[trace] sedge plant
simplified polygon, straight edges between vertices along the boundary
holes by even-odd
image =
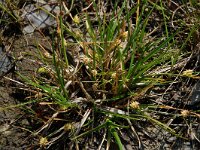
[[[166,10],[161,8],[164,6],[153,5],[149,8],[149,1],[143,1],[142,5],[136,5],[133,7],[128,7],[129,1],[126,0],[122,2],[116,1],[112,7],[112,12],[99,14],[101,7],[93,1],[91,10],[95,10],[93,14],[86,12],[77,14],[73,17],[70,11],[63,8],[63,12],[70,15],[73,24],[68,23],[65,19],[63,13],[56,17],[57,21],[57,28],[54,35],[52,35],[52,60],[45,63],[48,69],[41,72],[40,68],[38,74],[46,73],[50,77],[51,83],[41,81],[41,75],[33,79],[23,78],[30,85],[40,90],[45,98],[47,107],[54,112],[51,117],[44,126],[39,129],[35,134],[40,137],[40,141],[40,146],[49,148],[62,140],[67,142],[72,147],[83,145],[87,141],[94,141],[95,137],[104,136],[97,142],[104,143],[99,145],[99,148],[106,145],[107,149],[111,146],[111,143],[115,143],[119,149],[124,149],[122,131],[130,132],[137,139],[138,147],[142,147],[141,140],[138,134],[134,129],[135,122],[148,122],[149,124],[157,126],[166,131],[178,137],[183,136],[180,134],[176,134],[175,130],[169,127],[167,123],[154,118],[150,113],[154,114],[156,109],[161,107],[148,104],[143,104],[138,101],[146,95],[154,86],[166,84],[169,82],[164,79],[162,74],[158,74],[153,70],[160,66],[166,66],[173,65],[172,57],[178,56],[179,51],[175,51],[174,45],[176,42],[175,37],[179,30],[172,34],[167,30],[166,17],[164,21],[165,32],[159,37],[152,37],[150,32],[147,29],[153,11],[161,9],[161,13],[165,18]],[[41,133],[44,129],[48,132]]]

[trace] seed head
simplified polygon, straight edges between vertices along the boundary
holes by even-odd
[[[41,137],[39,141],[40,146],[43,147],[48,143],[48,141],[46,137]]]
[[[135,101],[133,101],[130,105],[131,108],[135,109],[139,109],[139,102]]]
[[[191,113],[187,110],[183,110],[182,109],[181,114],[183,117],[186,117]]]
[[[98,89],[98,83],[94,83],[92,86],[92,89],[95,91],[99,90]]]
[[[72,123],[66,123],[64,126],[64,131],[69,131],[73,129],[73,127]]]
[[[94,78],[95,76],[96,78],[97,72],[96,70],[92,70],[91,72]]]
[[[193,76],[192,73],[193,75],[193,70],[187,70],[183,72],[183,76],[192,77]]]
[[[122,40],[126,39],[128,36],[128,31],[126,31],[121,34]]]
[[[117,77],[117,75],[115,71],[114,73],[112,73],[111,77],[112,79],[116,79]]]
[[[88,64],[92,62],[92,61],[89,57],[85,56],[84,58],[83,56],[83,62],[86,64]]]
[[[75,15],[73,19],[73,20],[75,24],[79,24],[80,23],[80,19],[79,19],[78,15]]]

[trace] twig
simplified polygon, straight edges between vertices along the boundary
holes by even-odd
[[[90,95],[85,89],[83,83],[80,81],[78,82],[81,88],[87,99],[87,100],[91,101],[93,99]]]

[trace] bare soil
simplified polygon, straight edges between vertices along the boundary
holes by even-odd
[[[32,128],[29,118],[26,117],[25,111],[23,111],[23,107],[28,107],[26,106],[17,106],[21,103],[25,102],[25,98],[29,95],[29,92],[25,92],[24,90],[20,90],[20,88],[24,87],[15,73],[16,72],[31,77],[35,75],[37,70],[40,65],[37,61],[38,52],[37,47],[33,47],[39,42],[41,44],[46,45],[49,43],[45,41],[45,39],[37,32],[32,35],[23,36],[12,38],[8,38],[6,43],[8,44],[12,43],[13,47],[9,48],[10,53],[12,53],[12,58],[13,66],[15,69],[11,71],[0,79],[0,137],[0,150],[29,149],[36,142],[32,137],[30,141],[30,132],[26,128]],[[8,46],[5,47],[8,48]]]

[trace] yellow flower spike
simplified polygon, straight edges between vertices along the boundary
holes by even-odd
[[[64,38],[63,41],[64,39],[64,45],[67,46],[68,46],[67,42]]]
[[[75,24],[79,24],[80,23],[80,19],[79,19],[78,15],[75,15],[73,19],[73,20]]]
[[[41,73],[40,74],[44,73],[48,73],[48,70],[44,67],[40,67],[37,71],[37,73]]]
[[[200,79],[200,76],[192,74],[195,72],[192,70],[185,70],[187,71],[183,71],[182,75],[188,77],[195,79]]]
[[[139,109],[139,105],[140,103],[136,101],[133,101],[130,105],[131,108],[135,109]]]
[[[62,105],[60,107],[61,112],[62,111],[64,111],[68,109],[68,106]]]
[[[185,70],[187,71],[183,71],[182,75],[183,73],[183,76],[192,77],[193,75],[193,70]]]
[[[41,137],[39,141],[39,145],[42,147],[45,147],[43,146],[47,145],[48,141],[46,137]]]
[[[187,110],[183,110],[182,109],[181,114],[183,117],[186,117],[191,113]]]

